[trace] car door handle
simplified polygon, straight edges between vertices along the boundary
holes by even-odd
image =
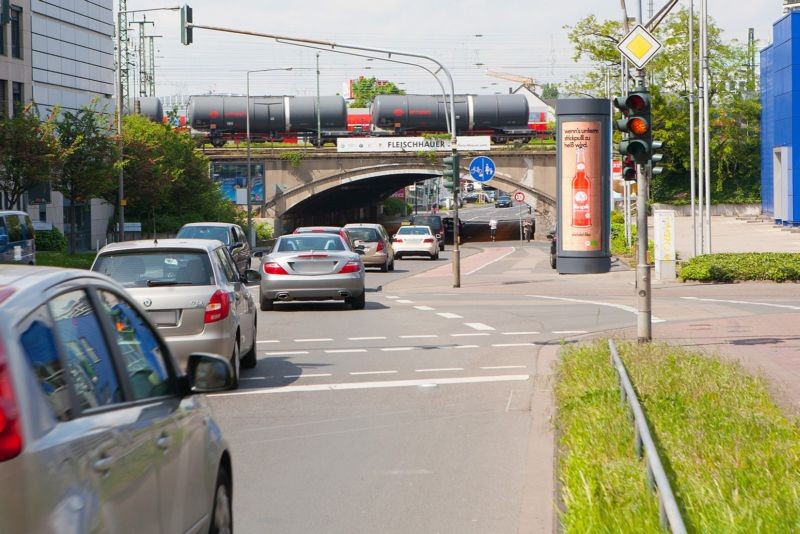
[[[161,449],[165,450],[170,448],[172,440],[170,435],[165,432],[158,437],[156,441],[156,445]]]
[[[95,460],[92,464],[92,468],[96,471],[104,474],[108,473],[116,460],[113,456],[105,456],[105,455]]]

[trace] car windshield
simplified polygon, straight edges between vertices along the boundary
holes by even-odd
[[[442,224],[440,217],[432,217],[418,216],[414,218],[414,224],[428,226],[434,229],[440,228]]]
[[[91,270],[107,275],[125,287],[129,288],[138,287],[176,285],[214,285],[214,277],[210,262],[206,253],[197,251],[170,251],[159,250],[155,251],[128,252],[112,253],[100,255]]]
[[[295,234],[290,236],[282,236],[279,240],[276,247],[277,252],[311,251],[316,250],[341,251],[347,250],[340,236],[328,235],[321,235]]]
[[[380,240],[380,237],[376,229],[371,228],[347,228],[347,231],[351,236],[354,241],[357,240],[368,242],[376,242]]]
[[[427,227],[415,227],[417,226],[411,227],[407,226],[405,227],[401,227],[398,231],[398,235],[428,235],[431,233]]]
[[[181,228],[177,234],[177,238],[202,239],[209,239],[221,241],[224,245],[229,245],[231,235],[228,229],[229,228],[217,226],[186,226]]]

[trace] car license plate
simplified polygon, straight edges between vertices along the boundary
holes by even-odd
[[[177,310],[163,310],[161,311],[148,311],[148,315],[153,323],[154,323],[158,326],[177,326]]]

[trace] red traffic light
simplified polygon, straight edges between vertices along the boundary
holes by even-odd
[[[633,93],[627,98],[626,103],[628,108],[635,112],[639,112],[645,109],[647,105],[647,103],[645,99],[642,95],[637,93]]]
[[[648,121],[641,117],[632,117],[627,123],[627,127],[628,131],[636,135],[642,135],[646,134],[649,130],[649,126]]]

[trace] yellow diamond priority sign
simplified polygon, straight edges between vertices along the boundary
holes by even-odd
[[[618,45],[618,49],[639,69],[643,68],[646,63],[659,51],[662,45],[641,25],[637,25]]]

